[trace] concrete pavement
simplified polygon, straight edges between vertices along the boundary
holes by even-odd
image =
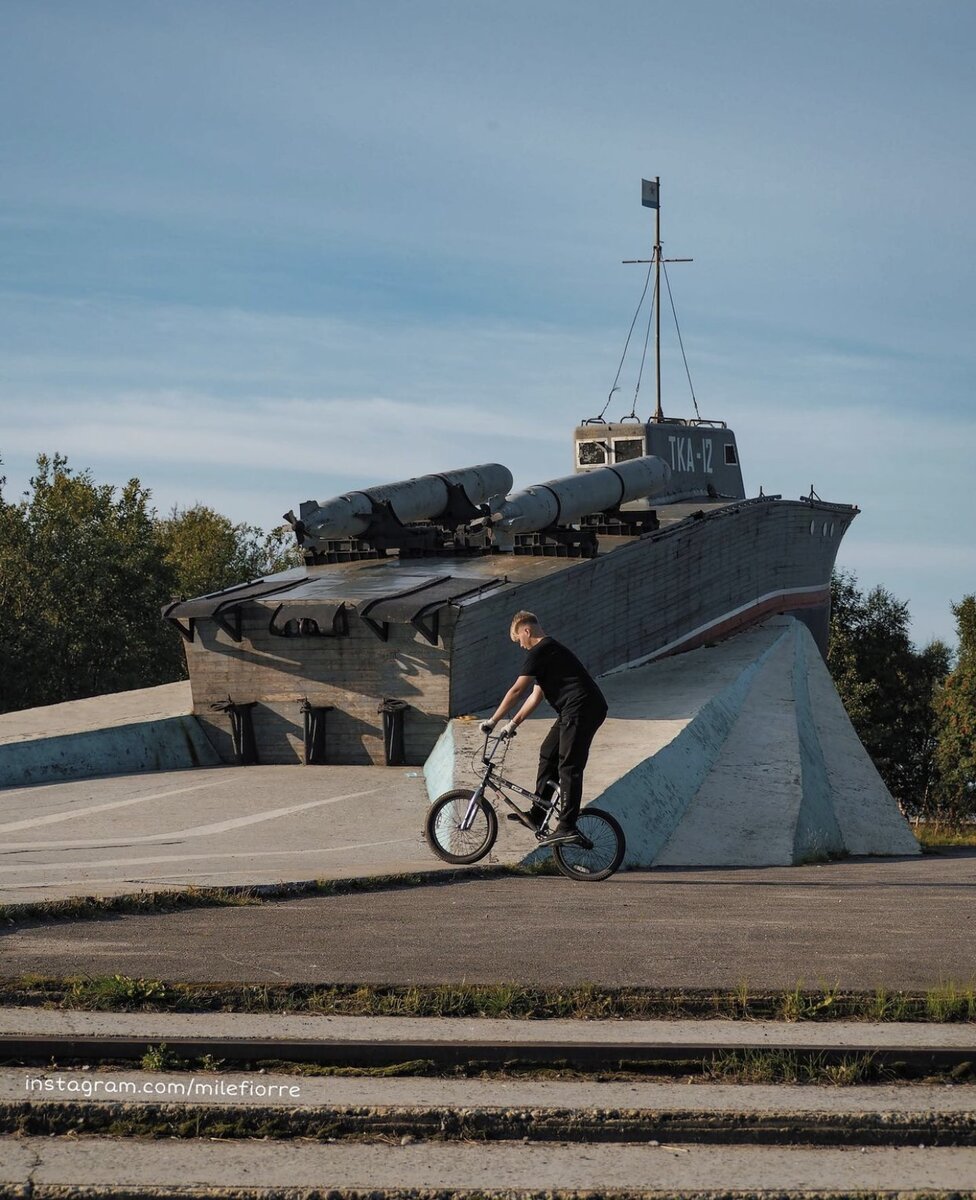
[[[976,850],[917,858],[861,859],[779,868],[670,868],[621,873],[605,883],[587,886],[548,876],[488,879],[339,896],[312,896],[232,909],[205,909],[3,930],[0,936],[0,973],[115,974],[197,981],[423,983],[516,981],[541,987],[597,983],[608,986],[790,988],[799,983],[857,988],[927,988],[948,981],[966,985],[974,981]],[[428,799],[419,767],[216,767],[107,777],[0,790],[0,902],[11,903],[203,886],[228,887],[454,870],[430,854],[420,831]],[[486,863],[516,863],[535,844],[522,827],[501,819],[499,841]]]
[[[428,851],[421,832],[428,801],[420,768],[355,766],[301,767],[223,767],[114,776],[0,790],[0,904],[198,886],[242,886],[434,870],[448,867]],[[534,845],[528,835],[504,820],[493,861],[516,861]]]
[[[20,787],[46,782],[129,772],[159,771],[218,765],[219,759],[196,718],[192,716],[189,683],[183,682],[0,714],[0,787]]]
[[[151,1042],[164,1042],[180,1037],[286,1042],[325,1039],[335,1043],[361,1043],[372,1040],[389,1045],[422,1042],[455,1046],[492,1042],[514,1046],[600,1044],[607,1049],[638,1044],[665,1047],[694,1041],[725,1049],[759,1046],[766,1049],[837,1047],[855,1054],[880,1046],[909,1049],[921,1042],[937,1048],[971,1050],[976,1060],[976,1026],[966,1023],[936,1023],[845,1021],[807,1022],[714,1020],[596,1020],[378,1016],[362,1017],[320,1014],[270,1014],[227,1012],[106,1012],[12,1006],[0,1008],[0,1036],[139,1037]]]
[[[554,1080],[523,1078],[378,1078],[367,1076],[320,1076],[273,1072],[149,1072],[124,1068],[66,1069],[47,1067],[0,1067],[0,1107],[32,1099],[40,1102],[124,1104],[142,1107],[175,1101],[208,1108],[223,1106],[285,1110],[307,1108],[413,1110],[431,1108],[503,1113],[516,1109],[531,1109],[536,1117],[570,1111],[716,1115],[742,1113],[817,1116],[830,1112],[856,1117],[884,1114],[939,1120],[976,1112],[976,1084],[912,1084],[836,1087],[813,1085],[748,1085],[637,1079],[600,1081],[589,1079]]]
[[[37,1200],[69,1194],[147,1196],[170,1194],[201,1196],[233,1194],[238,1197],[266,1195],[282,1200],[315,1195],[421,1196],[433,1200],[467,1191],[483,1196],[587,1194],[652,1197],[708,1194],[782,1197],[784,1193],[812,1196],[891,1193],[899,1195],[951,1193],[958,1200],[976,1194],[976,1149],[754,1147],[662,1144],[642,1145],[551,1143],[462,1144],[436,1141],[403,1144],[322,1144],[312,1141],[152,1141],[143,1138],[0,1138],[0,1186]]]
[[[897,860],[855,860],[793,868],[685,870],[672,869],[620,874],[601,884],[580,884],[548,875],[462,879],[449,884],[271,901],[245,907],[210,908],[12,927],[0,934],[0,974],[122,975],[201,982],[360,983],[386,984],[505,983],[552,987],[580,985],[750,989],[835,986],[851,989],[924,989],[950,982],[967,987],[976,980],[976,912],[972,901],[976,872],[976,851],[960,850],[942,856]]]

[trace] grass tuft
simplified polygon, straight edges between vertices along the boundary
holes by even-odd
[[[912,823],[912,831],[924,850],[943,847],[976,847],[976,822],[958,824],[935,821],[920,821]]]
[[[976,988],[972,985],[960,987],[950,982],[931,989],[926,994],[926,1003],[928,1019],[937,1022],[976,1021]]]
[[[140,1064],[143,1070],[153,1072],[164,1072],[184,1069],[187,1065],[184,1059],[169,1049],[164,1042],[156,1046],[150,1046],[140,1060]]]
[[[151,1010],[165,1010],[170,1007],[171,994],[166,984],[157,980],[135,979],[119,974],[106,977],[95,977],[75,980],[70,983],[69,1002],[62,1007],[112,1011]]]
[[[836,1060],[824,1055],[801,1055],[791,1051],[744,1050],[719,1053],[702,1063],[702,1075],[708,1080],[740,1084],[829,1084],[837,1086],[849,1086],[876,1081],[883,1076],[873,1056],[869,1054],[853,1055]]]

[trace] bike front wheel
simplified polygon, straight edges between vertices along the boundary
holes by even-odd
[[[425,838],[431,850],[445,862],[461,865],[477,862],[489,852],[496,840],[498,829],[497,817],[493,807],[483,797],[479,797],[470,828],[462,828],[475,794],[470,790],[458,789],[443,794],[429,807],[425,823]]]
[[[604,881],[618,870],[623,860],[625,851],[625,841],[622,829],[614,817],[598,809],[588,808],[580,812],[576,826],[585,841],[553,846],[553,857],[558,870],[568,878],[579,881]]]

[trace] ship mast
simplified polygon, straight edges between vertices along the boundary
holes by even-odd
[[[642,179],[642,206],[655,209],[655,239],[652,260],[622,260],[626,263],[653,263],[655,270],[654,304],[656,309],[655,340],[656,384],[656,407],[652,420],[658,424],[664,421],[662,402],[661,368],[661,262],[691,262],[692,258],[677,258],[664,260],[662,252],[659,194],[660,184],[660,177],[656,177],[652,180]]]
[[[653,421],[659,423],[664,421],[662,403],[661,370],[661,266],[662,259],[661,227],[659,193],[660,189],[660,177],[655,176],[654,180],[642,179],[642,206],[655,209],[655,240],[652,260],[655,270],[654,304],[656,311],[655,338],[656,387],[656,405]]]
[[[661,372],[661,266],[662,254],[660,220],[659,187],[660,178],[656,176],[654,181],[655,237],[654,253],[655,269],[656,330],[655,335],[656,379],[656,405],[653,421],[660,423],[664,420],[662,405]]]

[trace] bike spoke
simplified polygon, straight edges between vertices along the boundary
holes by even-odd
[[[555,854],[557,863],[564,872],[577,879],[604,879],[618,867],[622,853],[622,843],[615,825],[606,816],[595,811],[589,814],[584,810],[578,818],[577,827],[583,839],[577,843],[566,843],[557,847]]]
[[[487,823],[483,809],[477,808],[471,826],[465,831],[462,827],[469,805],[467,801],[459,801],[445,807],[438,816],[436,833],[438,842],[452,853],[458,855],[464,855],[472,853],[484,844],[487,834]]]

